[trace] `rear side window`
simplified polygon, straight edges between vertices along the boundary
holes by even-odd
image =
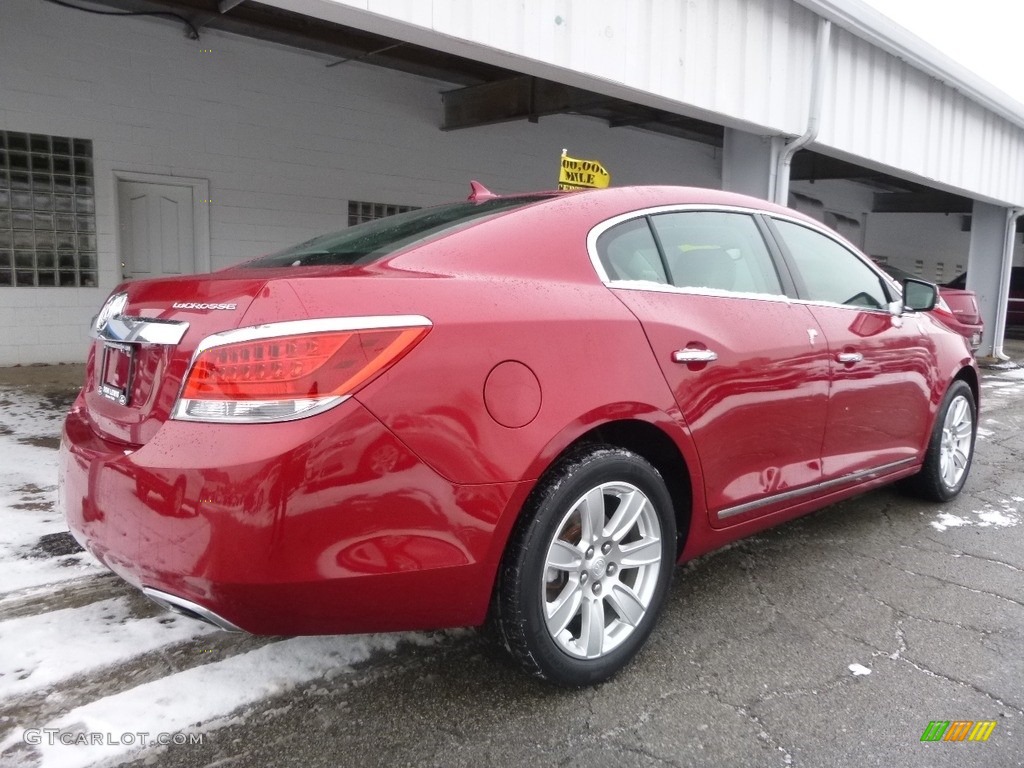
[[[539,196],[498,198],[481,202],[464,202],[403,213],[359,224],[338,232],[318,237],[287,249],[246,263],[246,267],[318,266],[323,265],[350,266],[367,264],[392,254],[402,249],[452,232],[459,228],[499,213],[534,203],[546,198]]]
[[[596,246],[599,257],[610,279],[617,281],[642,281],[666,284],[668,282],[659,252],[646,218],[638,218],[623,223],[609,229],[598,238]]]
[[[880,277],[856,255],[835,241],[809,228],[783,220],[773,220],[802,280],[809,300],[876,309],[885,308],[889,302]]]
[[[752,217],[746,214],[702,211],[656,214],[651,220],[663,250],[671,284],[686,288],[701,288],[736,292],[781,295],[783,291],[772,258]]]

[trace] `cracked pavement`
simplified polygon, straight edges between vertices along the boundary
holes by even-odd
[[[1024,508],[1024,390],[983,400],[982,424],[988,432],[979,441],[971,479],[960,498],[941,507],[907,498],[890,488],[840,503],[679,568],[661,623],[637,661],[614,680],[591,690],[557,691],[523,677],[481,639],[469,634],[430,648],[405,647],[327,685],[316,684],[271,701],[240,724],[221,729],[202,747],[172,748],[158,759],[161,766],[245,765],[378,766],[697,766],[1023,766],[1024,750],[1024,525],[985,524],[979,513],[996,509],[1011,523]],[[921,743],[920,736],[931,720],[995,720],[998,724],[987,743]],[[943,512],[968,524],[933,526]],[[870,675],[853,675],[850,664],[867,666]]]
[[[915,501],[890,488],[845,501],[680,567],[659,625],[636,661],[609,684],[578,691],[554,689],[527,678],[476,633],[454,633],[431,645],[406,643],[329,679],[317,679],[243,709],[198,745],[161,748],[140,755],[129,765],[192,768],[199,766],[589,766],[1024,766],[1024,403],[1024,380],[989,372],[983,392],[981,432],[971,477],[962,496],[944,506]],[[994,720],[998,724],[986,743],[921,743],[921,733],[932,720]],[[189,662],[155,653],[133,662],[128,673],[108,670],[82,682],[83,689],[118,685],[118,675],[158,676]],[[220,635],[202,640],[222,655],[241,654],[271,640]],[[101,577],[90,590],[68,593],[77,602],[133,592],[111,577]],[[23,699],[18,706],[44,720],[64,708],[63,699],[40,695]],[[139,597],[135,611],[155,610]],[[854,675],[854,663],[871,673]]]

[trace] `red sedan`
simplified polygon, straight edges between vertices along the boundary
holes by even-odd
[[[984,325],[975,293],[962,287],[953,287],[954,283],[938,286],[940,293],[940,300],[934,310],[936,317],[951,329],[965,337],[973,350],[978,350],[983,339]],[[899,282],[906,278],[913,278],[913,274],[889,265],[880,265],[885,272]]]
[[[1006,320],[1007,326],[1019,329],[1024,328],[1024,266],[1014,266],[1011,270]],[[947,288],[969,293],[966,289],[967,273],[963,273],[940,288],[945,296]]]
[[[931,500],[958,495],[970,471],[977,418],[978,374],[967,342],[934,318],[935,286],[908,278],[902,292],[856,249],[806,216],[750,198],[704,189],[654,187],[497,197],[478,190],[470,200],[359,225],[214,274],[124,283],[97,315],[84,388],[67,418],[61,447],[60,495],[71,531],[101,562],[160,602],[226,628],[266,634],[342,633],[493,624],[505,645],[529,672],[562,685],[604,681],[629,661],[653,629],[677,563],[846,497],[894,481]]]

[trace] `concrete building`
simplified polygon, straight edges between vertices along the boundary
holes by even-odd
[[[471,0],[246,0],[69,0],[93,13],[39,0],[5,0],[0,8],[0,320],[9,331],[0,347],[0,365],[82,360],[86,350],[89,319],[121,278],[213,270],[373,216],[463,197],[473,177],[502,193],[554,187],[560,151],[599,159],[612,171],[614,184],[657,183],[721,187],[786,202],[827,222],[871,255],[939,282],[969,269],[968,284],[982,299],[987,331],[983,354],[1000,354],[1010,265],[1022,258],[1015,220],[1024,207],[1024,109],[857,0],[550,0],[475,2]]]

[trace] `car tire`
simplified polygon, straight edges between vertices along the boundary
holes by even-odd
[[[562,460],[535,488],[507,548],[500,569],[492,618],[496,635],[513,657],[531,674],[567,688],[591,685],[607,680],[629,662],[652,632],[670,586],[676,555],[675,517],[671,497],[659,472],[641,456],[627,450],[606,446],[591,446]]]
[[[973,391],[967,383],[956,379],[948,389],[939,409],[927,450],[922,468],[918,474],[903,481],[902,487],[911,494],[927,500],[942,502],[950,500],[960,493],[968,476],[973,458],[976,437],[977,411]]]

